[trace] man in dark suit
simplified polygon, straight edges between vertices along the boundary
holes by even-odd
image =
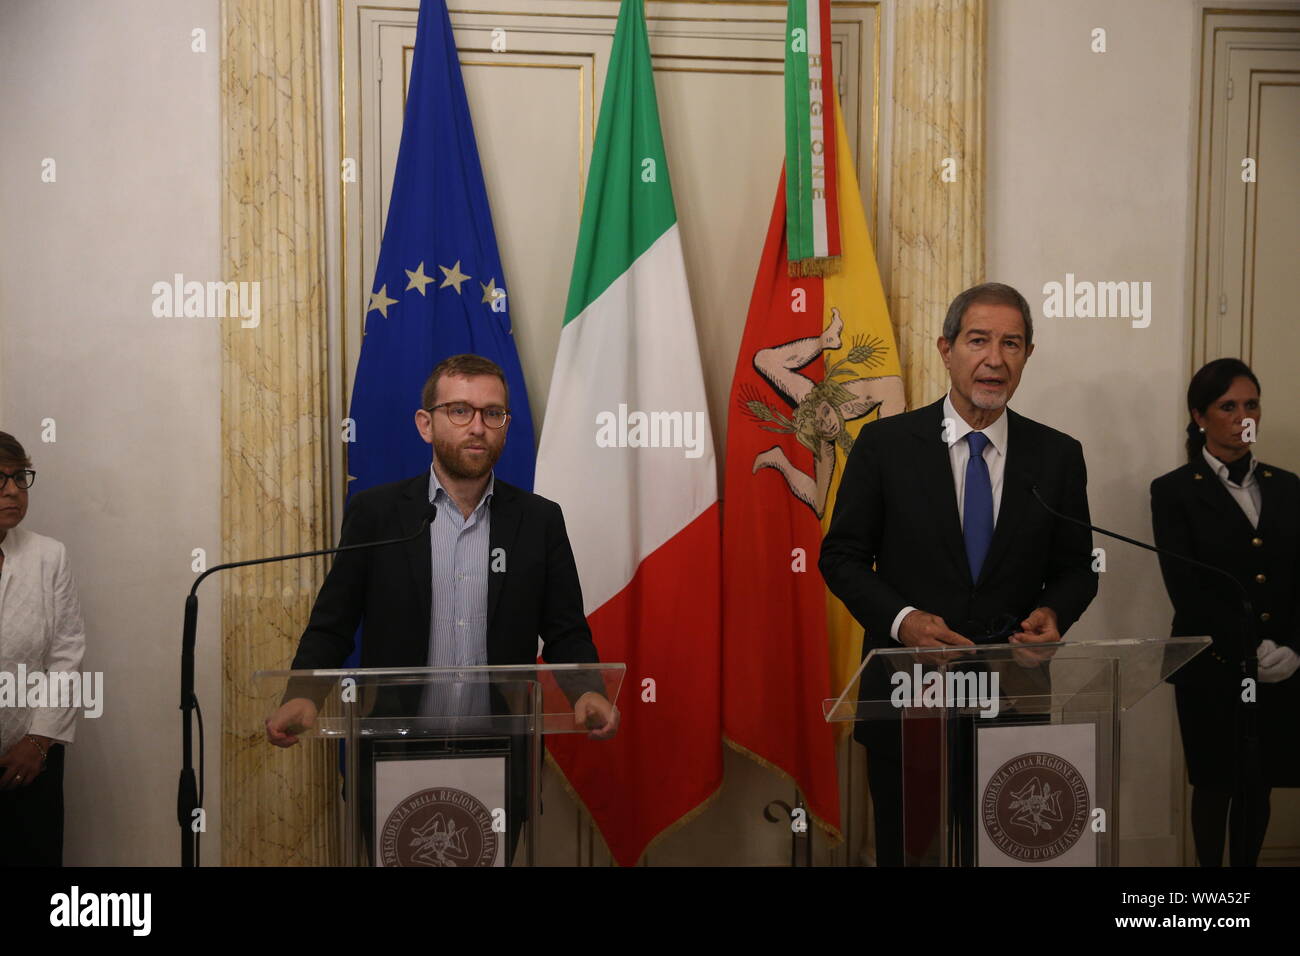
[[[341,667],[353,649],[357,626],[364,624],[361,667],[441,667],[533,664],[540,635],[546,663],[596,663],[598,658],[585,617],[579,578],[559,505],[497,479],[492,470],[503,449],[509,422],[508,389],[502,369],[481,356],[459,355],[439,363],[426,383],[415,422],[423,439],[434,447],[430,472],[356,494],[345,511],[340,545],[410,536],[434,506],[438,509],[429,533],[404,544],[340,553],[321,588],[291,668],[326,669]],[[606,739],[616,735],[620,714],[599,688],[575,687],[572,680],[560,686],[573,700],[575,726],[588,728],[591,738]],[[313,725],[321,702],[308,695],[288,698],[266,724],[268,740],[279,747],[293,746],[300,731]],[[452,686],[445,701],[432,699],[441,692],[431,687],[419,701],[406,694],[401,706],[433,716],[450,701],[463,705],[476,692]],[[515,797],[527,781],[516,774],[511,777]],[[469,701],[471,712],[486,713],[487,703]]]
[[[1088,522],[1085,462],[1078,440],[1006,409],[1033,349],[1031,312],[1023,296],[1009,286],[989,282],[960,293],[950,305],[937,345],[951,379],[946,397],[921,409],[871,422],[861,430],[849,455],[832,520],[822,546],[819,567],[830,588],[865,628],[864,651],[898,646],[952,648],[981,643],[1039,644],[1057,642],[1084,611],[1097,591],[1089,530],[1053,517],[1033,497],[1034,486],[1053,509]],[[902,786],[903,764],[898,721],[859,721],[854,736],[868,748],[868,771],[875,815],[878,859],[882,866],[903,864]],[[888,679],[882,688],[863,680],[862,698],[889,699]],[[1030,665],[1041,653],[1026,649],[1021,656]]]

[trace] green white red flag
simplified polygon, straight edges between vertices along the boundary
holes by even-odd
[[[658,110],[641,0],[623,0],[604,89],[568,300],[538,454],[535,490],[561,504],[581,579],[587,617],[602,660],[627,662],[622,727],[614,740],[596,743],[579,736],[550,736],[547,746],[619,864],[634,865],[655,837],[687,818],[715,793],[722,780],[720,688],[720,527],[714,451],[696,335]]]
[[[785,54],[786,188],[786,227],[789,268],[791,276],[825,276],[838,270],[841,251],[838,193],[836,127],[832,103],[835,92],[831,39],[830,0],[788,0]]]

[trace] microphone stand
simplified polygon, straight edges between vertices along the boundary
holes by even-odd
[[[1250,784],[1252,792],[1257,789],[1262,777],[1257,726],[1258,678],[1258,642],[1255,637],[1253,604],[1245,587],[1234,575],[1220,567],[1110,531],[1056,511],[1044,501],[1035,483],[1029,487],[1034,497],[1043,508],[1055,517],[1160,555],[1164,555],[1222,576],[1231,582],[1239,593],[1242,613],[1242,671],[1255,690],[1255,698],[1243,704],[1240,727],[1242,747],[1238,759],[1239,783]],[[1233,812],[1237,813],[1243,829],[1253,834],[1251,800],[1239,801],[1234,793]],[[1240,855],[1244,850],[1244,840],[1236,840],[1237,854],[1231,853],[1234,841],[1230,841],[1230,866],[1245,865]]]
[[[182,764],[178,785],[177,818],[181,833],[182,867],[198,866],[201,833],[193,825],[194,813],[201,805],[201,788],[193,767],[193,713],[199,709],[194,691],[195,675],[195,649],[198,606],[197,589],[206,578],[218,571],[410,542],[425,533],[436,516],[437,507],[430,503],[428,512],[415,532],[410,536],[221,564],[209,568],[196,578],[185,601],[181,660]],[[199,711],[200,731],[202,736],[202,717]]]

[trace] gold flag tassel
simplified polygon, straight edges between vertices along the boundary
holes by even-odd
[[[839,273],[841,264],[841,256],[832,256],[828,257],[816,257],[788,261],[788,274],[793,278],[810,277],[825,277]]]

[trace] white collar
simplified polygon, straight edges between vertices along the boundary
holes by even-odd
[[[1216,457],[1203,444],[1202,453],[1204,458],[1211,469],[1224,483],[1243,488],[1249,487],[1254,480],[1254,474],[1258,461],[1252,454],[1249,467],[1240,485],[1234,483],[1230,480],[1228,466]]]
[[[999,454],[1005,456],[1007,451],[1008,423],[1008,411],[1005,407],[996,420],[982,430],[989,442]],[[945,419],[951,419],[953,423],[950,446],[962,440],[966,435],[974,430],[956,410],[951,400],[951,391],[944,397],[943,412]]]
[[[31,533],[18,526],[9,530],[0,546],[0,550],[4,551],[7,560],[12,559],[22,552],[31,539]]]

